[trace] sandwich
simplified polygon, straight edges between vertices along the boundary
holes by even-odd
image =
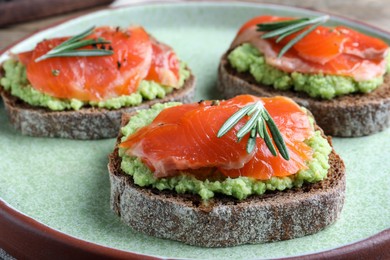
[[[389,46],[380,39],[369,36],[344,26],[328,27],[322,25],[330,16],[295,19],[291,17],[266,16],[254,17],[241,27],[227,52],[222,56],[218,72],[219,76],[218,87],[223,96],[227,98],[243,93],[265,96],[283,95],[291,98],[299,104],[305,107],[313,113],[319,126],[323,129],[326,134],[334,136],[348,137],[369,135],[383,130],[390,125],[390,59]]]
[[[114,151],[110,154],[108,167],[111,186],[111,208],[124,222],[135,230],[152,236],[180,241],[187,244],[205,247],[224,247],[291,239],[315,233],[334,223],[339,216],[343,206],[345,193],[345,165],[332,147],[331,139],[324,134],[308,111],[286,97],[261,98],[250,95],[240,95],[228,100],[216,100],[185,104],[174,102],[154,105],[149,109],[123,115],[121,129]]]
[[[81,139],[92,139],[111,138],[116,136],[120,126],[122,113],[149,107],[154,103],[172,101],[190,102],[194,95],[195,79],[190,70],[177,56],[171,47],[154,39],[140,26],[125,28],[103,26],[96,28],[91,28],[75,36],[47,39],[39,42],[33,50],[13,55],[1,65],[3,76],[0,80],[0,90],[11,124],[24,135]]]

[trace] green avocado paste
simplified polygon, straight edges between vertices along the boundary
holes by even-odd
[[[306,93],[313,98],[330,99],[340,96],[352,93],[369,93],[378,87],[383,84],[384,78],[380,77],[365,81],[356,81],[351,77],[334,75],[314,74],[308,74],[296,72],[288,73],[278,69],[266,63],[264,55],[255,47],[248,43],[244,43],[233,50],[228,56],[228,60],[232,67],[239,72],[249,72],[257,82],[266,85],[272,86],[276,89],[281,90],[292,90]],[[390,53],[387,57],[387,72],[390,73]]]
[[[295,187],[301,187],[305,182],[312,183],[320,181],[325,178],[330,167],[328,160],[331,148],[327,140],[322,137],[320,132],[316,131],[314,135],[309,139],[305,141],[313,150],[312,160],[307,162],[308,169],[300,170],[297,174],[287,177],[273,177],[266,181],[257,180],[249,177],[227,178],[215,181],[209,180],[199,180],[192,176],[185,174],[185,172],[177,176],[168,178],[156,178],[148,167],[142,163],[140,159],[126,155],[124,149],[119,149],[119,154],[122,159],[121,168],[125,173],[133,177],[134,183],[142,187],[152,187],[161,190],[171,190],[180,193],[190,193],[199,195],[204,201],[214,197],[215,192],[236,198],[240,200],[244,199],[251,195],[260,195],[264,193],[268,190],[272,191],[277,190],[281,191],[287,189]],[[123,135],[122,141],[126,140],[128,136],[137,131],[138,129],[151,123],[158,114],[165,108],[180,105],[180,103],[172,103],[156,104],[149,109],[140,111],[130,119],[129,123],[121,129]]]
[[[172,87],[161,85],[153,81],[142,80],[137,90],[138,91],[130,95],[126,95],[97,102],[92,101],[86,102],[76,99],[61,99],[50,96],[35,89],[29,84],[26,73],[26,67],[21,62],[11,59],[4,62],[3,67],[5,73],[4,77],[0,79],[0,85],[2,85],[5,90],[10,91],[11,95],[15,96],[27,103],[33,106],[47,107],[51,110],[78,110],[85,106],[90,106],[111,109],[118,109],[122,107],[135,106],[139,105],[145,100],[152,100],[158,98],[163,98],[174,90]],[[184,81],[190,76],[190,72],[185,68],[186,66],[182,61],[180,64],[180,76],[179,83],[181,88],[184,85]]]

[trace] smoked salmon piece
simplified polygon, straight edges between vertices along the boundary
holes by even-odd
[[[389,51],[389,46],[382,40],[364,34],[344,26],[339,26],[332,28],[324,26],[319,26],[295,44],[279,59],[278,54],[284,46],[303,31],[294,33],[284,38],[280,41],[276,42],[277,37],[262,40],[261,36],[264,32],[257,31],[257,24],[262,23],[275,22],[294,19],[290,17],[264,16],[260,16],[252,19],[247,22],[240,28],[236,37],[232,44],[232,48],[244,43],[249,43],[258,48],[260,52],[265,55],[266,62],[270,65],[287,72],[318,73],[347,76],[353,77],[357,81],[370,80],[384,75],[386,71],[386,57]]]
[[[140,157],[154,172],[156,177],[164,177],[177,174],[177,170],[197,169],[205,167],[215,167],[240,168],[251,159],[252,155],[247,153],[245,148],[248,137],[245,137],[241,142],[237,142],[236,134],[239,129],[245,122],[241,122],[231,131],[221,138],[216,137],[218,130],[222,125],[233,113],[246,104],[241,102],[224,101],[218,106],[212,106],[210,101],[191,104],[186,104],[179,106],[166,109],[161,112],[149,126],[143,127],[119,146],[127,148],[128,155]],[[247,102],[252,102],[255,100],[250,96],[246,96]]]
[[[175,52],[169,46],[162,43],[157,42],[156,40],[152,39],[152,45],[153,53],[152,57],[151,66],[145,80],[149,80],[157,82],[163,85],[172,87],[177,88],[179,83],[179,70],[180,64]]]
[[[319,26],[316,30],[312,32],[305,36],[302,40],[297,42],[293,47],[298,55],[303,58],[309,61],[323,65],[332,60],[336,58],[342,53],[343,49],[343,45],[348,39],[344,36],[340,34],[329,28],[323,26]],[[294,33],[284,39],[281,43],[284,44],[296,37],[298,33]]]
[[[337,26],[334,30],[342,35],[347,38],[347,40],[344,45],[343,53],[354,55],[363,58],[363,59],[382,60],[385,56],[389,47],[385,42],[377,38],[372,37],[351,29],[344,26]]]
[[[246,176],[263,180],[276,176],[285,176],[294,174],[301,169],[307,168],[305,162],[311,158],[312,150],[303,141],[309,138],[313,133],[308,117],[304,111],[290,99],[282,97],[268,98],[260,98],[249,95],[241,95],[229,100],[221,101],[216,104],[210,101],[182,105],[165,109],[159,114],[151,124],[140,129],[121,143],[120,147],[125,148],[128,155],[139,157],[154,173],[155,177],[164,177],[177,175],[181,171],[185,171],[202,178],[206,175],[214,174],[222,174],[228,177]],[[257,138],[256,147],[253,152],[248,154],[246,150],[246,145],[249,135],[248,133],[240,142],[235,135],[248,120],[248,116],[244,117],[231,130],[221,137],[217,138],[217,133],[226,120],[233,114],[241,108],[257,101],[261,101],[274,120],[284,138],[290,154],[290,160],[283,159],[280,154],[273,156],[262,139]]]
[[[102,38],[112,43],[108,44],[100,44],[96,46],[89,46],[84,48],[101,48],[113,50],[113,55],[94,57],[54,57],[36,62],[35,60],[69,38],[65,37],[46,40],[39,43],[33,51],[22,53],[18,55],[19,60],[26,66],[28,80],[35,89],[54,97],[69,99],[75,98],[84,101],[99,101],[124,95],[130,95],[136,91],[141,80],[146,78],[168,86],[177,87],[179,79],[179,62],[171,48],[152,40],[145,30],[141,27],[130,27],[126,29],[120,29],[112,27],[101,27],[94,29],[92,34],[88,35],[85,39],[93,39]]]

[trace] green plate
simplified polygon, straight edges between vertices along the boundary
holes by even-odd
[[[190,246],[177,242],[150,237],[136,232],[122,223],[109,207],[109,197],[110,189],[107,168],[107,156],[113,148],[115,140],[85,141],[26,137],[13,130],[7,120],[3,106],[0,102],[0,197],[13,208],[54,229],[77,238],[113,248],[155,256],[187,258],[224,258],[237,259],[282,257],[306,254],[332,249],[364,239],[390,227],[390,162],[389,157],[390,129],[368,137],[338,139],[334,139],[335,148],[345,161],[347,169],[347,188],[345,205],[340,218],[335,224],[314,235],[286,241],[255,245],[249,245],[219,249],[207,249]],[[240,25],[250,18],[262,14],[272,14],[297,16],[318,15],[318,12],[284,6],[241,3],[192,3],[178,4],[158,4],[138,5],[100,11],[76,18],[37,33],[13,46],[9,51],[16,53],[33,48],[36,43],[44,38],[73,34],[93,25],[104,25],[127,26],[134,24],[141,24],[158,39],[172,46],[182,60],[186,61],[198,79],[196,99],[218,98],[218,93],[215,88],[217,76],[217,66],[222,53],[228,48]],[[380,37],[390,43],[390,34],[361,24],[340,18],[333,18],[331,22],[342,23]],[[0,57],[0,63],[9,57],[9,53],[5,52]]]

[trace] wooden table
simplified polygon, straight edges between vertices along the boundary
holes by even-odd
[[[274,3],[290,5],[315,9],[345,16],[365,22],[376,26],[385,30],[390,31],[390,1],[384,0],[304,0],[306,1],[300,0],[249,0],[250,2]],[[19,39],[49,25],[69,18],[75,16],[96,10],[101,9],[102,7],[85,10],[61,15],[31,22],[23,23],[6,27],[0,28],[0,51]]]

